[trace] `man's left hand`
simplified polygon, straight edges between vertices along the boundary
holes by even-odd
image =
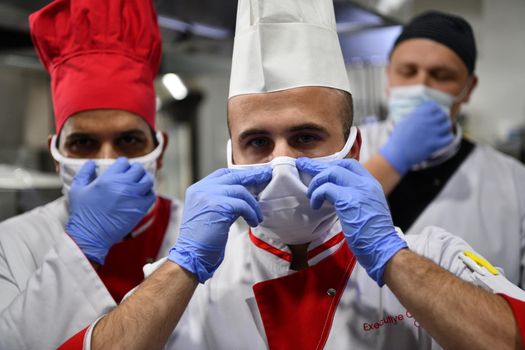
[[[350,249],[367,272],[381,287],[384,283],[383,275],[387,262],[400,250],[407,247],[406,243],[396,232],[384,194],[380,185],[356,160],[346,159],[325,163],[306,158],[299,158],[296,163],[297,167],[300,171],[313,176],[307,192],[312,208],[319,209],[325,200],[333,205],[339,218]]]

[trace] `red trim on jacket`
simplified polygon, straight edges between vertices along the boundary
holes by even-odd
[[[311,259],[322,253],[328,249],[333,247],[335,246],[345,239],[344,233],[342,232],[339,233],[320,245],[313,249],[309,251],[308,251],[307,255],[308,259]]]
[[[252,243],[259,248],[264,250],[288,262],[292,263],[292,257],[291,253],[282,250],[273,246],[259,238],[249,229],[249,236]],[[325,242],[313,249],[307,252],[307,256],[309,260],[338,244],[345,239],[344,233],[340,232]]]
[[[267,243],[254,235],[250,228],[249,232],[249,236],[252,243],[259,248],[264,250],[288,262],[292,262],[292,257],[290,253],[279,249]]]
[[[84,342],[84,338],[89,328],[89,326],[80,331],[57,348],[57,350],[82,350],[83,348]]]
[[[502,294],[497,294],[502,297],[507,301],[511,308],[515,318],[518,325],[521,336],[522,342],[525,348],[525,301],[515,299],[506,295]]]
[[[329,336],[334,316],[341,297],[344,292],[357,259],[352,254],[347,244],[342,244],[336,252],[324,259],[317,264],[287,276],[257,283],[253,287],[254,292],[270,349],[299,349],[306,350],[323,348]]]

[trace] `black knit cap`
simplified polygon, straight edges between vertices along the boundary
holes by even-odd
[[[402,32],[396,40],[391,52],[402,42],[409,39],[420,38],[424,38],[432,40],[446,46],[456,53],[465,64],[470,74],[474,73],[477,53],[475,41],[472,29],[469,23],[461,17],[436,11],[428,11],[416,17],[404,27]]]

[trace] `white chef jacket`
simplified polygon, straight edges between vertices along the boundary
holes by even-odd
[[[0,349],[53,349],[117,305],[88,260],[74,242],[64,231],[68,215],[65,198],[62,197],[46,205],[0,223]],[[172,200],[172,209],[169,223],[157,258],[166,255],[175,241],[180,220],[181,206],[177,200]]]
[[[247,234],[234,237],[228,242],[224,261],[211,279],[198,287],[168,344],[167,349],[215,350],[250,349],[267,349],[267,341],[253,287],[255,283],[301,272],[290,272],[289,262],[271,252],[274,247],[279,251],[289,251],[286,245],[279,244],[254,232],[256,236],[273,248],[254,244]],[[440,349],[438,345],[399,302],[387,286],[381,288],[371,279],[360,265],[356,263],[343,290],[340,301],[335,304],[336,310],[324,349]],[[437,227],[428,227],[418,235],[406,236],[410,248],[415,252],[427,257],[466,281],[473,282],[473,274],[459,258],[463,251],[472,249],[467,243]],[[310,266],[320,263],[347,244],[345,238],[336,245],[329,247],[308,261]],[[327,242],[341,228],[338,222],[327,236],[309,246],[310,252]],[[326,291],[326,298],[332,298],[329,287]]]
[[[450,178],[442,190],[421,214],[406,233],[408,235],[419,234],[425,226],[436,225],[466,240],[478,252],[505,271],[506,278],[525,289],[525,167],[515,160],[485,145],[476,144],[475,148]],[[360,127],[363,142],[361,148],[360,161],[364,163],[376,154],[389,137],[393,126],[391,120]]]

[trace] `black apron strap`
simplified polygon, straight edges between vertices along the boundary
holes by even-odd
[[[459,150],[453,157],[441,164],[428,168],[420,170],[408,172],[387,198],[392,214],[394,224],[406,232],[426,208],[436,197],[442,190],[450,179],[476,146],[473,143],[463,138]]]

